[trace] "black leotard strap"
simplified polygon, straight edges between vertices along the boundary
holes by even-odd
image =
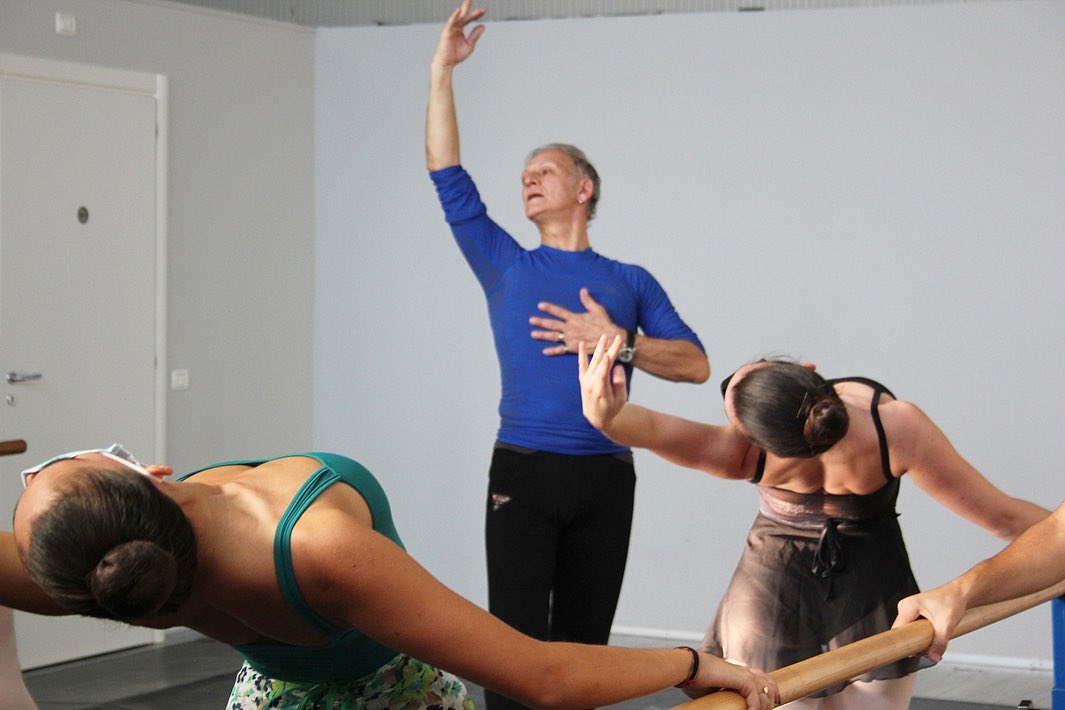
[[[890,390],[878,382],[868,378],[855,376],[830,380],[830,384],[834,384],[841,382],[856,382],[871,387],[874,391],[870,406],[870,414],[877,433],[883,474],[888,482],[894,480],[891,470],[888,446],[886,436],[878,410],[879,402],[883,392],[894,398],[896,397]]]
[[[858,376],[829,379],[828,383],[833,385],[842,382],[855,382],[866,385],[875,390],[881,391],[887,394],[893,398],[897,398],[888,388],[875,380],[869,378]]]
[[[755,484],[759,483],[764,473],[766,461],[766,449],[760,449],[755,475],[750,480],[751,483]]]
[[[885,434],[878,410],[879,401],[883,390],[877,389],[873,395],[870,407],[870,413],[878,436],[883,473],[887,481],[892,481],[894,477],[892,475],[890,466],[889,453]]]

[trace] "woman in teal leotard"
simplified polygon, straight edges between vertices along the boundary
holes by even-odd
[[[680,684],[695,688],[732,687],[743,693],[751,710],[772,708],[777,686],[767,677],[690,649],[634,649],[536,641],[519,633],[443,586],[405,552],[393,525],[385,494],[367,469],[340,455],[314,453],[218,464],[172,481],[163,478],[173,472],[166,466],[140,466],[120,448],[63,454],[23,474],[27,487],[16,509],[13,533],[0,534],[0,604],[46,614],[79,613],[153,628],[188,627],[233,646],[246,657],[227,707],[420,708],[469,708],[471,704],[458,675],[531,706],[588,708],[617,702]]]

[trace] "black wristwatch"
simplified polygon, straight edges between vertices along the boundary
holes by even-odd
[[[617,360],[622,363],[628,364],[633,360],[635,353],[635,344],[636,330],[628,330],[627,333],[626,343],[618,352]]]

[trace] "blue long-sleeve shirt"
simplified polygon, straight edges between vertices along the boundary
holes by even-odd
[[[608,259],[591,250],[565,251],[542,245],[527,251],[489,217],[473,181],[461,166],[452,166],[430,173],[455,240],[485,292],[502,381],[498,441],[533,449],[576,455],[622,452],[628,449],[609,440],[587,422],[583,415],[576,362],[572,356],[546,356],[541,352],[548,343],[530,338],[529,317],[543,314],[536,305],[544,300],[578,313],[586,310],[578,297],[580,288],[587,288],[592,298],[605,307],[614,323],[628,330],[640,329],[645,335],[656,338],[688,340],[703,348],[697,336],[679,317],[664,290],[645,268]],[[631,381],[631,367],[626,367],[627,378]]]

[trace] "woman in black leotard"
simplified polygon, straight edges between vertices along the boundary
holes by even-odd
[[[703,642],[703,649],[749,666],[773,670],[891,627],[899,600],[917,591],[894,509],[901,475],[908,473],[918,486],[946,507],[1003,538],[1011,539],[1050,512],[1001,492],[958,454],[937,426],[914,404],[897,399],[881,384],[865,378],[824,379],[810,367],[783,361],[760,361],[741,368],[721,384],[729,425],[719,426],[685,420],[627,402],[624,380],[613,369],[620,343],[603,338],[589,359],[583,348],[579,358],[584,414],[592,424],[617,443],[649,449],[672,462],[730,480],[746,480],[758,485],[760,508],[733,579]],[[909,659],[883,667],[813,698],[795,702],[791,707],[891,709],[908,707],[917,660]]]

